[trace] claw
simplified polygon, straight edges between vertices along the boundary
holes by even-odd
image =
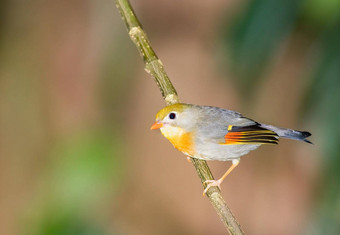
[[[223,181],[226,177],[239,163],[239,159],[234,159],[232,160],[232,164],[231,166],[223,176],[218,180],[207,180],[203,183],[207,184],[207,185],[203,193],[203,197],[206,194],[210,187],[217,186],[221,191],[221,187],[220,186]]]
[[[219,188],[221,191],[221,186],[220,186],[222,182],[222,180],[218,179],[220,180],[206,180],[204,183],[208,184],[207,185],[204,191],[203,192],[203,196],[205,196],[207,192],[210,188],[210,187],[214,187],[215,186]]]

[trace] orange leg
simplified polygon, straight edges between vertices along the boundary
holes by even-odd
[[[230,172],[239,164],[240,160],[238,159],[234,159],[233,161],[232,159],[232,164],[228,170],[226,172],[220,179],[216,180],[206,180],[205,182],[207,185],[203,193],[203,197],[209,189],[211,187],[216,186],[221,190],[220,184],[221,186],[221,184]]]
[[[191,157],[188,156],[187,158],[187,162],[190,163],[191,163]]]

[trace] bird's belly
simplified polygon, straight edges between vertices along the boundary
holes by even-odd
[[[196,154],[194,157],[205,160],[213,160],[226,161],[240,158],[242,156],[248,153],[249,151],[254,150],[260,146],[259,144],[246,144],[242,145],[238,144],[234,145],[223,145],[216,143],[210,143],[204,142],[206,143],[197,143],[196,146]]]

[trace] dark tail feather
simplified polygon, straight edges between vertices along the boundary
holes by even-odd
[[[302,136],[303,139],[302,140],[310,144],[314,144],[312,142],[306,139],[307,138],[312,135],[310,134],[312,133],[305,131],[301,131],[303,132],[300,132]]]
[[[300,131],[289,129],[276,127],[274,126],[264,124],[260,124],[261,126],[262,127],[273,131],[277,133],[279,137],[287,138],[290,139],[303,141],[310,144],[314,144],[312,142],[307,139],[310,135],[311,137],[311,133],[306,131]]]

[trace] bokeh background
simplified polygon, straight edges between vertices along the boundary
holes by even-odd
[[[52,234],[226,234],[225,229],[207,199],[202,196],[202,186],[192,165],[158,132],[149,130],[156,112],[165,105],[154,81],[144,72],[142,60],[127,34],[113,1],[74,0],[42,1],[2,0],[0,7],[0,234]],[[222,186],[222,193],[247,234],[339,234],[340,226],[340,0],[251,0],[181,1],[133,0],[132,4],[183,102],[223,107],[240,111],[245,115],[264,123],[310,131],[314,145],[281,139],[279,146],[264,146],[242,158],[240,166],[229,176]],[[222,175],[230,163],[208,162],[216,178]]]

